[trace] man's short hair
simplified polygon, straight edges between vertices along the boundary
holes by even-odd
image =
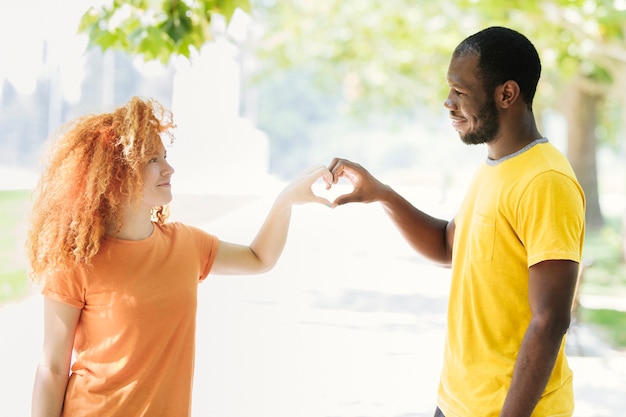
[[[483,84],[486,92],[491,94],[496,87],[509,80],[516,81],[520,88],[520,92],[528,107],[531,108],[541,71],[541,64],[539,56],[533,44],[522,34],[514,30],[502,27],[489,27],[470,36],[460,43],[453,53],[453,57],[458,57],[470,53],[479,53],[478,72]]]

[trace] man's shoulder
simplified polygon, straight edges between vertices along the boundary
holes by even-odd
[[[545,142],[537,145],[515,158],[512,164],[510,164],[509,169],[515,172],[517,176],[531,178],[544,174],[555,174],[564,175],[570,178],[575,182],[577,182],[575,173],[568,159],[562,152],[549,142]]]
[[[551,142],[546,142],[535,147],[536,149],[535,156],[537,159],[540,155],[544,163],[551,169],[560,171],[573,172],[571,165],[565,154],[558,149]]]

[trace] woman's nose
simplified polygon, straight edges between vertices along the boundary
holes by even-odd
[[[175,173],[175,171],[173,167],[170,163],[166,161],[165,164],[164,170],[163,171],[165,175],[169,175],[170,176]]]

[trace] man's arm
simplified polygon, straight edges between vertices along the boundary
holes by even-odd
[[[337,183],[340,177],[345,177],[351,182],[354,188],[352,192],[338,197],[333,203],[333,207],[353,202],[360,202],[364,203],[377,202],[381,203],[387,214],[410,245],[418,252],[432,261],[445,266],[450,266],[452,255],[452,246],[455,228],[454,221],[450,222],[432,217],[419,210],[391,188],[378,180],[360,165],[347,160],[335,158],[330,164],[329,169],[333,175],[333,184]]]
[[[561,343],[570,323],[572,300],[577,282],[578,263],[566,260],[547,260],[531,266],[529,272],[529,300],[532,313],[532,317],[524,338],[516,361],[511,385],[502,409],[501,417],[530,417],[550,378]]]

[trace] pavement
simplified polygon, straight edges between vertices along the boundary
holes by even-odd
[[[199,289],[198,328],[193,416],[236,417],[424,417],[433,415],[444,336],[449,270],[437,268],[421,260],[407,245],[377,204],[330,208],[320,205],[295,206],[287,246],[277,266],[267,274],[238,277],[210,276]],[[34,293],[17,302],[0,306],[0,414],[9,417],[29,416],[31,387],[42,340],[42,297]],[[576,417],[626,416],[626,355],[611,349],[583,324],[573,325],[568,341],[569,361],[575,373]],[[270,197],[241,198],[206,196],[180,198],[183,204],[173,207],[173,220],[191,221],[223,240],[246,243],[253,238],[272,202]],[[435,196],[423,190],[407,190],[404,195],[433,214],[445,217],[452,214]],[[225,210],[214,210],[205,218],[202,211],[219,204],[229,201]]]

